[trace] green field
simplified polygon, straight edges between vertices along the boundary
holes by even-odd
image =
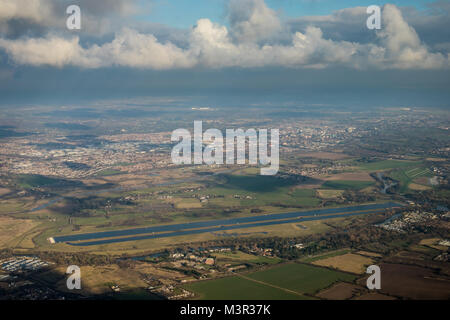
[[[219,261],[225,261],[242,262],[246,262],[260,264],[274,264],[278,263],[282,260],[278,258],[273,258],[248,254],[240,251],[236,251],[238,252],[230,252],[220,253],[214,254],[215,257],[219,259]]]
[[[342,180],[337,180],[333,181],[326,181],[321,187],[321,188],[328,189],[344,189],[359,190],[374,185],[374,182],[370,181],[362,181]]]
[[[254,207],[277,204],[307,207],[312,207],[316,206],[320,203],[320,199],[316,198],[314,190],[310,189],[297,189],[290,191],[296,182],[288,179],[282,179],[271,176],[249,175],[241,175],[229,174],[227,175],[220,175],[213,185],[208,188],[205,194],[214,195],[217,197],[210,201],[211,206],[233,206]],[[239,195],[244,197],[240,199],[236,199],[233,195]],[[248,196],[252,198],[245,198]]]
[[[108,176],[115,175],[123,173],[122,171],[113,169],[106,169],[104,170],[103,170],[97,173],[96,175],[101,177],[102,176]]]
[[[138,288],[128,291],[124,291],[112,297],[116,300],[161,300],[161,298],[151,293],[143,288]]]
[[[315,190],[313,189],[295,189],[295,190],[291,192],[291,194],[293,197],[300,198],[307,198],[314,197],[315,195]]]
[[[341,250],[328,253],[321,255],[314,256],[301,259],[302,262],[310,263],[316,261],[324,259],[342,255],[352,252],[348,249],[344,249],[346,250]]]
[[[430,176],[431,174],[430,170],[426,168],[422,167],[416,167],[416,168],[405,170],[405,174],[411,179],[420,178],[418,177],[426,176]]]
[[[404,193],[408,191],[408,185],[415,179],[420,177],[427,176],[429,177],[433,175],[431,173],[427,168],[421,167],[414,167],[416,168],[404,169],[400,169],[394,170],[388,174],[389,177],[399,182],[399,191],[400,193]]]
[[[421,165],[423,163],[420,161],[414,161],[394,160],[384,160],[380,161],[362,164],[358,166],[364,170],[370,171],[374,171],[399,168],[404,168]]]
[[[267,192],[273,192],[282,187],[291,186],[295,184],[293,180],[281,179],[274,176],[250,175],[233,175],[230,174],[226,175],[220,175],[225,178],[227,182],[224,186],[227,188],[245,191],[262,193]]]
[[[65,180],[56,179],[39,175],[36,175],[20,174],[17,179],[17,183],[21,188],[25,188],[25,189],[37,187],[48,186],[54,185],[62,182]]]
[[[312,294],[321,289],[327,287],[333,283],[339,281],[353,281],[355,276],[348,274],[323,268],[297,263],[284,264],[284,265],[261,271],[256,272],[248,275],[248,277],[257,280],[298,292]]]
[[[236,276],[207,281],[202,281],[189,284],[184,286],[188,290],[192,291],[198,294],[198,298],[203,299],[268,299],[311,299],[304,294],[312,294],[339,281],[352,281],[357,277],[352,275],[319,267],[296,263],[291,263],[282,265],[240,276]]]
[[[293,300],[301,300],[308,299],[308,297],[292,293],[286,291],[239,277],[233,276],[234,277],[229,277],[206,281],[201,281],[182,286],[189,291],[197,293],[199,299],[210,300]]]

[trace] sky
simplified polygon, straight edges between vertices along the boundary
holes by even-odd
[[[212,20],[227,25],[226,12],[228,1],[224,0],[155,0],[151,7],[151,11],[145,14],[140,15],[139,19],[166,24],[181,28],[187,28],[195,24],[198,19],[207,17]],[[286,17],[293,18],[304,15],[329,15],[332,11],[341,9],[345,7],[352,7],[376,5],[382,6],[387,3],[394,4],[398,6],[409,6],[414,7],[420,10],[427,10],[427,4],[434,2],[431,0],[411,0],[407,1],[403,0],[384,1],[374,0],[349,0],[345,1],[335,0],[266,0],[265,2],[268,6]]]
[[[187,103],[220,106],[230,104],[317,105],[390,106],[450,107],[450,0],[379,1],[373,0],[120,0],[0,0],[0,105],[79,104],[108,99],[134,99],[138,97],[183,97]],[[67,30],[66,25],[66,6],[77,3],[81,9],[81,30]],[[381,30],[368,30],[366,7],[373,4],[381,6]]]

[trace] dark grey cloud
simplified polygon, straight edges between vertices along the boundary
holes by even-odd
[[[404,13],[405,18],[408,23],[415,28],[418,34],[425,43],[431,47],[448,53],[450,50],[445,50],[445,45],[443,48],[443,44],[450,43],[450,1],[437,1],[432,3],[428,4],[429,9],[424,12],[409,8]]]
[[[66,8],[70,5],[79,5],[82,10],[83,20],[83,26],[80,34],[88,34],[102,35],[113,32],[125,24],[131,21],[126,18],[137,12],[142,12],[143,8],[138,11],[138,0],[37,0],[33,1],[23,0],[0,0],[0,34],[8,38],[17,38],[23,36],[43,36],[45,33],[66,31],[66,18],[67,20]],[[149,9],[149,4],[144,9]]]
[[[309,26],[313,25],[320,28],[323,32],[325,38],[341,41],[348,41],[362,43],[371,43],[375,41],[376,37],[376,32],[366,29],[366,21],[368,16],[366,13],[366,7],[357,7],[353,8],[347,8],[333,12],[332,14],[325,16],[307,16],[290,19],[286,23],[291,32],[299,31],[303,31]],[[399,7],[406,22],[415,29],[420,39],[427,45],[433,48],[438,48],[443,52],[444,44],[450,42],[450,1],[440,0],[427,5],[428,9],[419,11],[415,7],[407,6]]]
[[[354,8],[348,8],[336,11],[329,15],[325,16],[308,16],[300,17],[288,20],[287,24],[291,32],[304,31],[309,26],[315,26],[320,28],[323,32],[325,38],[341,41],[348,41],[362,43],[370,43],[374,41],[376,37],[375,32],[366,28],[366,21],[368,16],[366,13],[366,7],[358,7]]]

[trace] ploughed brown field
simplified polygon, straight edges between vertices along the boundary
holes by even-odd
[[[450,299],[450,278],[434,273],[433,270],[421,267],[408,265],[396,264],[389,264],[385,263],[380,265],[381,271],[381,288],[380,293],[384,293],[393,296],[415,299]]]
[[[361,292],[364,292],[365,289],[359,286],[353,284],[341,282],[334,285],[329,288],[325,289],[316,295],[318,297],[331,300],[344,300],[349,299]]]
[[[12,191],[6,188],[0,188],[0,196],[2,196],[11,192]]]
[[[394,297],[389,296],[377,293],[368,293],[364,294],[353,299],[356,300],[396,300],[396,298]]]

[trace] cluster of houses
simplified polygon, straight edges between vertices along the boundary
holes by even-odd
[[[256,255],[260,255],[264,256],[273,257],[273,249],[271,248],[263,248],[255,246],[255,247],[249,250],[249,253],[251,253]]]
[[[445,246],[450,247],[450,240],[440,240],[438,244],[442,246]]]
[[[197,266],[198,262],[199,263],[211,266],[214,265],[215,261],[214,258],[210,257],[204,257],[193,254],[185,254],[187,255],[180,253],[175,253],[171,255],[171,259],[172,258],[178,261],[173,263],[175,264],[174,265],[179,267],[182,265],[193,266]]]
[[[249,199],[249,200],[253,199],[253,197],[248,195],[242,195],[236,194],[232,196],[236,199]]]
[[[6,259],[0,262],[0,269],[10,272],[27,271],[35,271],[45,267],[49,266],[49,263],[41,260],[39,258],[33,257],[21,256],[23,257],[17,257]]]
[[[388,223],[384,223],[379,226],[387,230],[401,232],[405,232],[407,228],[420,223],[430,220],[438,219],[438,217],[432,213],[419,211],[412,212],[408,212],[398,217],[397,219],[393,220]]]
[[[163,296],[170,300],[186,299],[194,295],[190,292],[185,289],[173,286],[174,285],[164,285],[156,289],[150,291],[161,296]]]

